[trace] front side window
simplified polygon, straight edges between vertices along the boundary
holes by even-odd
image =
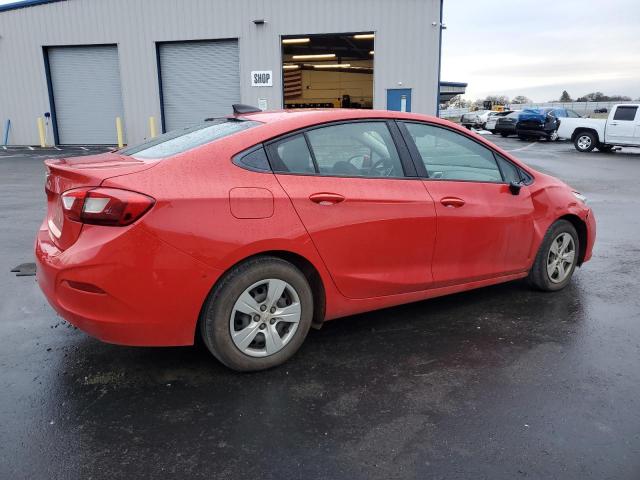
[[[521,183],[523,179],[521,176],[520,169],[512,163],[501,156],[496,154],[495,156],[502,172],[503,177],[505,182],[510,183]]]
[[[320,175],[331,176],[394,177],[403,177],[404,173],[399,155],[388,127],[385,122],[352,122],[343,124],[331,125],[310,130],[306,134],[314,156]]]
[[[408,133],[413,140],[430,178],[452,180],[460,180],[484,182],[503,182],[502,176],[492,152],[487,148],[460,134],[450,130],[430,125],[415,123],[405,123]]]
[[[612,120],[629,121],[634,121],[638,107],[636,106],[618,106]]]
[[[204,122],[193,126],[168,132],[144,143],[117,151],[120,154],[145,159],[159,159],[176,155],[213,141],[259,125],[261,122],[223,119]]]

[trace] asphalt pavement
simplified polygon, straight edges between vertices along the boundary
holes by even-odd
[[[43,158],[68,154],[67,150],[0,149],[0,479],[78,478],[337,479],[599,479],[640,479],[640,214],[640,150],[580,154],[569,143],[531,142],[497,138],[496,142],[536,168],[560,177],[587,196],[597,215],[598,233],[593,260],[579,269],[567,289],[553,294],[532,291],[521,281],[328,322],[321,331],[312,331],[298,354],[283,367],[261,373],[237,374],[221,366],[202,347],[166,348],[133,348],[102,344],[56,317],[31,276],[17,277],[9,269],[32,259],[33,239],[45,211]],[[92,153],[77,147],[71,154]]]

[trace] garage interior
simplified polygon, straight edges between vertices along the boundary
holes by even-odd
[[[373,96],[374,50],[375,36],[373,32],[282,36],[283,104],[285,108],[356,108],[371,109],[373,105]]]

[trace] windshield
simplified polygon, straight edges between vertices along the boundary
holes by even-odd
[[[168,132],[144,143],[120,150],[119,154],[145,159],[153,159],[164,158],[178,154],[213,141],[256,126],[261,122],[225,118],[205,122],[179,130]]]

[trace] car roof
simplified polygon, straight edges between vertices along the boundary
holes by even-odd
[[[291,131],[330,122],[356,120],[361,119],[394,119],[424,121],[436,124],[446,125],[450,127],[452,123],[434,116],[415,113],[383,110],[331,108],[327,109],[298,109],[267,111],[238,115],[230,117],[245,120],[251,120],[263,123],[273,133]]]

